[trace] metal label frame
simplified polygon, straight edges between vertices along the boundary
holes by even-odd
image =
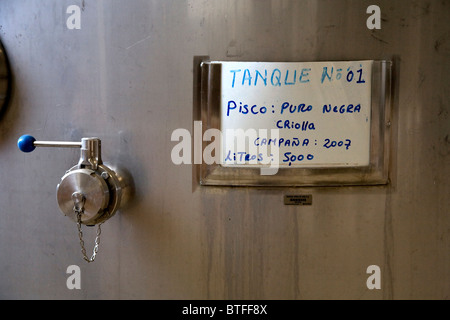
[[[305,186],[333,186],[356,185],[384,185],[389,183],[389,156],[391,129],[392,92],[392,61],[386,60],[373,60],[372,69],[370,147],[370,161],[368,166],[360,167],[297,168],[279,168],[276,175],[261,175],[260,168],[224,167],[219,164],[208,164],[201,162],[199,173],[199,181],[200,185],[239,186],[286,186],[290,187]],[[205,60],[199,63],[199,82],[197,95],[202,124],[202,137],[206,130],[213,128],[220,129],[221,77],[221,62]],[[202,141],[202,154],[209,142]]]

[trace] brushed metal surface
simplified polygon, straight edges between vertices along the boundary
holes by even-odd
[[[450,297],[450,115],[450,59],[450,3],[446,1],[378,1],[382,19],[380,30],[367,30],[367,2],[340,0],[327,1],[231,0],[216,1],[186,0],[121,0],[107,1],[93,0],[29,1],[1,0],[0,5],[0,36],[8,54],[14,78],[13,96],[0,122],[0,298],[133,299],[443,299]],[[203,54],[217,60],[268,61],[297,61],[390,59],[394,61],[394,103],[392,130],[391,185],[378,187],[285,188],[248,188],[200,187],[195,181],[196,170],[190,165],[173,165],[170,155],[175,143],[170,140],[172,131],[178,128],[192,129],[198,114],[193,109],[194,91],[193,59]],[[125,165],[134,179],[135,199],[126,210],[119,212],[102,226],[101,256],[88,266],[80,256],[75,223],[60,214],[55,199],[55,187],[64,173],[78,158],[79,151],[71,149],[55,153],[42,148],[26,155],[17,150],[16,140],[26,132],[46,140],[78,141],[85,136],[96,136],[102,139],[103,158],[113,163]],[[82,290],[67,290],[67,267],[74,264],[81,267]],[[284,206],[284,194],[312,194],[314,201],[311,206]],[[81,30],[68,30],[66,7],[76,4],[81,8]],[[381,290],[369,290],[366,284],[370,264],[381,267]],[[91,243],[95,235],[87,228],[84,241]]]

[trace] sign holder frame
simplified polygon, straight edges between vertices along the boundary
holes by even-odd
[[[261,174],[261,168],[224,166],[219,163],[208,164],[203,160],[199,167],[199,184],[206,186],[257,186],[286,187],[336,186],[357,185],[385,185],[389,183],[390,152],[392,119],[392,76],[393,62],[389,60],[373,60],[372,68],[371,91],[370,161],[368,166],[356,167],[311,167],[307,168],[291,167],[279,167],[276,174]],[[222,63],[228,61],[211,61],[205,57],[198,64],[199,72],[197,88],[197,101],[201,119],[202,129],[202,138],[207,130],[212,128],[222,130],[221,126],[221,70]],[[203,153],[205,149],[211,142],[202,140],[202,149],[196,151]]]

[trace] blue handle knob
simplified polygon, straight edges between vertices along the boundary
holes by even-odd
[[[33,136],[27,135],[22,135],[18,140],[17,144],[19,149],[23,152],[27,152],[25,153],[32,152],[36,147],[35,148],[34,143],[36,140]]]

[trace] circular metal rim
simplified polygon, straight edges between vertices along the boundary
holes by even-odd
[[[74,209],[74,203],[72,199],[72,195],[74,192],[78,192],[84,195],[86,200],[84,207],[84,212],[81,218],[81,223],[88,225],[95,224],[98,219],[102,216],[110,201],[109,190],[107,183],[92,170],[84,169],[78,169],[69,172],[63,176],[60,183],[57,187],[57,199],[59,207],[63,214],[75,221],[78,221]]]
[[[103,213],[96,218],[88,221],[81,221],[83,224],[91,226],[105,221],[112,217],[119,209],[123,209],[129,205],[130,205],[131,199],[134,195],[134,184],[130,174],[123,168],[108,164],[100,164],[96,171],[88,169],[80,169],[78,165],[74,166],[66,172],[66,175],[61,178],[61,182],[65,176],[74,171],[79,170],[88,170],[95,173],[100,179],[104,180],[109,190],[109,202],[107,206],[103,211]],[[66,215],[61,207],[60,208],[61,212]],[[72,220],[75,220],[75,215],[73,215]],[[57,185],[57,191],[58,193],[59,184]],[[105,178],[102,174],[106,174]]]
[[[0,39],[0,117],[4,112],[9,102],[11,91],[12,84],[12,80],[11,71],[8,58],[7,57],[6,52],[2,43]]]

